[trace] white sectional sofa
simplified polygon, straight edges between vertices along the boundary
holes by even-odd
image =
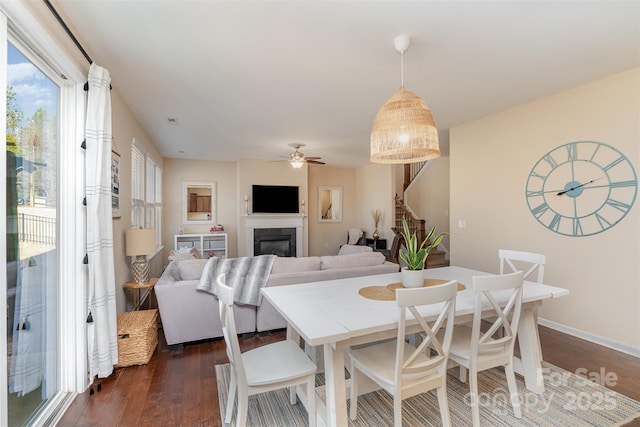
[[[217,298],[213,295],[196,289],[207,259],[184,259],[176,261],[172,261],[162,275],[154,288],[157,300],[165,336],[169,345],[223,336],[219,319]],[[355,254],[331,256],[291,258],[278,257],[274,262],[266,286],[278,286],[344,278],[397,272],[399,268],[398,264],[387,262],[382,254],[377,252],[364,252]],[[237,304],[234,309],[238,333],[260,332],[287,327],[286,323],[266,299],[262,299],[261,306],[242,305]]]

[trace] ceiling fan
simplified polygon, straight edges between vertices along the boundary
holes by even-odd
[[[288,160],[293,168],[301,168],[304,163],[315,164],[320,164],[324,166],[325,162],[320,161],[321,157],[305,157],[303,153],[298,150],[306,144],[294,143],[288,145],[292,147],[296,150],[288,156]]]

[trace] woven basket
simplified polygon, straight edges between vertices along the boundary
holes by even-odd
[[[116,367],[123,367],[148,363],[158,343],[157,332],[157,323],[158,309],[119,313],[117,320],[118,346],[118,355],[119,361]]]

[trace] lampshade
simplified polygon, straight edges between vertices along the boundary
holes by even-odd
[[[126,231],[126,255],[129,256],[148,255],[154,253],[156,248],[155,229],[130,229]]]
[[[410,91],[404,88],[403,73],[403,54],[409,48],[411,40],[409,36],[398,36],[394,41],[395,48],[401,55],[401,85],[397,92],[381,107],[376,116],[372,125],[371,138],[370,161],[374,163],[395,164],[403,164],[424,161],[439,157],[440,153],[437,128],[431,112],[422,99]]]
[[[372,163],[401,164],[423,161],[439,157],[440,153],[437,129],[432,114],[423,101],[413,93],[401,86],[397,92],[381,107],[373,122],[371,134],[371,152],[370,159]]]

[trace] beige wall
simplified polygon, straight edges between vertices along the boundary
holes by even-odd
[[[236,162],[194,160],[186,160],[170,158],[166,158],[164,162],[163,177],[163,261],[166,265],[169,252],[174,248],[174,237],[179,231],[179,227],[183,226],[184,233],[208,233],[213,224],[184,224],[183,210],[184,210],[184,182],[216,182],[216,205],[215,212],[216,224],[222,224],[228,236],[228,256],[233,257],[237,256],[237,242],[236,244],[238,208],[236,201],[238,197],[236,182]]]
[[[436,227],[436,232],[450,232],[449,215],[450,193],[449,181],[450,167],[450,158],[447,154],[432,160],[425,166],[427,167],[416,183],[409,191],[408,200],[409,205],[419,217],[425,219],[427,230],[434,226]],[[443,240],[442,244],[447,250],[450,246],[450,237],[446,236]]]
[[[130,310],[132,298],[130,293],[126,294],[121,285],[131,280],[131,258],[125,256],[125,231],[131,227],[131,156],[133,139],[149,153],[155,163],[163,169],[163,159],[149,138],[145,133],[117,91],[117,82],[113,80],[112,84],[114,88],[111,92],[112,104],[112,118],[113,148],[121,155],[120,164],[120,196],[121,218],[113,219],[113,228],[115,271],[116,303],[118,312]],[[163,265],[161,254],[157,254],[151,261],[151,277],[157,277],[161,273]]]
[[[307,213],[309,229],[309,256],[334,255],[338,253],[340,245],[346,244],[348,228],[362,228],[357,216],[357,203],[356,199],[357,193],[355,168],[340,168],[328,166],[309,165],[309,200]],[[343,216],[341,222],[319,222],[319,186],[334,186],[342,188],[342,212]]]
[[[640,203],[637,199],[632,209],[621,222],[603,233],[584,237],[566,237],[550,231],[537,222],[529,211],[525,197],[525,187],[528,174],[539,158],[551,149],[568,142],[582,140],[601,141],[617,148],[627,155],[640,173],[640,132],[639,128],[640,100],[640,68],[636,68],[451,129],[450,202],[451,228],[455,233],[451,239],[451,264],[498,272],[497,250],[503,248],[546,253],[545,282],[570,289],[571,295],[543,304],[541,317],[601,338],[636,354],[640,352]],[[466,229],[458,229],[456,222],[461,219],[466,220]]]
[[[394,226],[394,199],[396,184],[396,174],[393,165],[370,164],[356,169],[356,175],[357,191],[356,195],[357,207],[357,216],[358,228],[361,228],[367,232],[367,236],[371,236],[374,230],[374,224],[371,213],[373,210],[377,209],[381,211],[381,221],[378,227],[381,238],[387,239],[387,245],[390,246],[393,238],[393,233],[390,228]]]

